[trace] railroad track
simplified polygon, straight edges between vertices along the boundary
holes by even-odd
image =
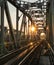
[[[41,56],[41,53],[43,49],[43,45],[40,42],[33,42],[33,44],[32,43],[30,45],[26,46],[23,49],[17,51],[18,51],[8,56],[7,56],[7,58],[6,57],[5,58],[0,59],[1,60],[0,63],[1,65],[39,65],[40,57]],[[7,60],[8,59],[8,60]]]
[[[16,60],[21,61],[24,56],[31,51],[31,48],[32,50],[34,46],[35,48],[35,44],[33,44],[33,45],[29,43],[30,44],[17,50],[15,50],[12,52],[8,54],[3,56],[3,57],[0,58],[0,65],[7,65],[5,64],[10,65],[11,65],[11,64],[16,62]]]
[[[26,46],[19,49],[17,49],[8,54],[4,55],[5,56],[0,57],[0,65],[2,65],[6,63],[13,58],[24,52],[32,46],[30,44]],[[31,47],[31,49],[32,49],[32,48]]]
[[[39,54],[41,54],[38,52],[38,50],[40,46],[40,43],[37,43],[35,42],[31,46],[15,57],[13,58],[11,60],[4,64],[4,65],[25,65],[25,64],[28,65],[28,63],[30,64],[32,60],[31,60],[31,57],[33,59],[35,58],[35,55],[37,55],[36,52]],[[37,56],[38,58],[36,58],[38,61],[39,57],[41,55]],[[37,51],[35,52],[35,51]],[[29,62],[27,63],[27,62]],[[29,60],[28,60],[29,59]]]
[[[38,65],[39,62],[39,59],[40,59],[40,54],[41,54],[42,47],[40,46],[40,44],[37,45],[27,54],[20,63],[18,63],[18,65]],[[15,64],[14,64],[15,65]],[[17,64],[16,65],[17,65]]]
[[[36,45],[23,59],[20,63],[18,63],[18,65],[45,65],[46,64],[46,65],[54,65],[54,59],[52,57],[54,57],[54,55],[51,55],[51,59],[49,55],[48,56],[44,54],[43,55],[41,55],[43,48],[45,45],[43,45],[42,43],[40,44],[40,42],[39,42],[39,45]],[[49,52],[51,50],[51,54],[53,53],[54,54],[53,52],[54,52],[50,45],[48,42],[48,48],[50,48]],[[46,52],[47,54],[48,52]],[[45,42],[44,43],[45,44]],[[50,53],[49,54],[50,54]],[[42,60],[43,59],[43,60]],[[14,65],[15,65],[15,64]],[[16,65],[17,65],[17,64]]]

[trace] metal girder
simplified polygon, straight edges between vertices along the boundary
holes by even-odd
[[[38,3],[38,6],[37,7],[42,9],[42,7],[43,3]]]
[[[37,3],[31,3],[31,7],[36,7],[37,5]]]
[[[47,18],[48,16],[47,21],[47,26],[49,26],[49,31],[48,29],[49,35],[49,40],[54,50],[53,44],[54,46],[54,0],[50,1],[52,0],[50,0],[48,4],[49,4],[48,10],[47,13]]]
[[[13,28],[10,15],[8,5],[6,1],[5,3],[5,10],[8,22],[9,26],[12,39],[14,44],[14,48],[16,48],[16,42],[13,32]]]
[[[28,35],[29,37],[29,18],[28,20]],[[28,39],[29,39],[30,38],[28,38]]]
[[[32,23],[32,19],[31,15],[33,15],[28,12],[28,14],[26,10],[28,9],[29,11],[29,7],[36,7],[41,9],[41,12],[44,12],[46,10],[43,10],[42,6],[47,6],[43,4],[45,3],[45,1],[43,2],[40,1],[38,4],[38,2],[30,3],[19,0],[7,0],[16,7],[22,12],[24,13],[22,14],[24,14],[29,17],[29,18],[31,21]],[[37,12],[39,12],[38,10]]]
[[[0,7],[2,5],[3,1],[4,0],[0,0]]]
[[[24,14],[23,16],[24,22],[23,20],[24,24],[24,36],[25,38],[25,34],[26,26],[26,16]]]
[[[17,1],[12,0],[8,0],[9,2],[17,8],[24,14],[29,17],[29,18],[32,22],[32,19],[30,15],[26,12],[25,13],[25,8],[21,7],[17,2]]]
[[[19,11],[16,7],[16,40],[18,43],[18,37],[19,39],[18,34],[18,27],[19,23],[18,25],[19,17]]]
[[[1,38],[3,44],[4,42],[4,1],[1,7],[1,37],[2,39]]]
[[[22,20],[20,31],[20,36],[21,38],[21,34],[23,26],[23,22]]]
[[[22,21],[20,31],[20,36],[21,34],[24,23],[24,19],[22,17]]]
[[[24,7],[26,11],[26,8],[28,10],[29,9],[29,5],[27,4],[23,4],[23,9]]]
[[[1,8],[1,26],[0,24],[1,28],[1,53],[4,53],[5,51],[4,39],[4,1],[2,1],[1,5],[2,3]]]

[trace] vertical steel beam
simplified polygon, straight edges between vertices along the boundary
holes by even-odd
[[[26,38],[27,40],[27,21],[24,23],[26,23],[25,28]]]
[[[49,23],[47,23],[49,27],[49,40],[53,48],[54,38],[54,0],[49,0],[49,3],[47,15],[47,22]]]
[[[1,39],[2,49],[1,50],[3,54],[4,48],[4,1],[2,2],[1,11]]]
[[[5,7],[4,2],[3,0],[1,7],[1,52],[2,54],[7,52],[4,44],[4,5]]]
[[[32,30],[31,33],[31,41],[33,39],[32,34]],[[31,22],[31,28],[32,26],[32,20]]]
[[[24,24],[23,22],[24,26],[24,37],[25,39],[25,35],[26,25],[26,17],[27,16],[23,15],[23,20]]]
[[[51,45],[53,43],[53,39],[52,32],[52,0],[50,3],[49,14],[49,30],[50,28],[49,33],[49,38]]]
[[[16,48],[16,41],[13,33],[13,29],[12,26],[13,28],[12,24],[10,15],[8,5],[6,1],[5,3],[5,10],[8,22],[9,26],[12,39],[12,40],[14,44],[14,48]]]
[[[23,16],[21,26],[20,30],[20,34],[21,36],[22,28],[24,28],[23,31],[24,29],[24,36],[25,38],[25,23],[26,25],[25,20],[26,18],[24,14]]]
[[[21,35],[23,27],[23,18],[22,16],[22,21],[20,29],[19,40],[19,45],[20,47],[21,39]]]
[[[18,28],[19,30],[18,26],[19,28],[19,22],[18,24],[19,20],[19,11],[16,7],[16,38],[17,46],[19,46],[18,41],[19,40],[19,36],[18,31],[19,33]]]
[[[53,41],[52,32],[52,0],[51,3],[49,11],[49,30],[50,28],[49,33],[49,38],[51,45]]]
[[[2,42],[4,42],[4,1],[1,7],[1,36],[2,34],[1,38],[2,36]]]
[[[16,9],[16,41],[18,41],[18,9]]]
[[[29,17],[28,19],[28,40],[29,38]]]
[[[20,36],[22,31],[23,25],[23,17],[22,20],[20,31]]]
[[[51,26],[52,30],[52,33],[51,31],[52,34],[51,33],[52,36],[52,45],[54,49],[54,0],[52,0],[51,3],[52,3],[51,6],[52,9],[51,10],[52,15],[49,16],[53,16],[50,18],[52,19],[51,22],[52,28]]]

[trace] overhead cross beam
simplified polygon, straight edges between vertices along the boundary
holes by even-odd
[[[30,15],[26,12],[25,11],[26,9],[25,8],[20,6],[21,5],[17,3],[17,0],[8,0],[9,2],[17,8],[24,14],[29,17],[29,18],[32,22],[32,19]]]

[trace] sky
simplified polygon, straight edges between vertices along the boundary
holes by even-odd
[[[16,29],[16,8],[12,5],[9,3],[8,2],[9,8],[9,10],[11,18],[13,28]],[[8,25],[7,18],[6,17],[6,13],[4,11],[4,26],[8,26],[6,27],[9,28]],[[21,24],[22,16],[19,21],[20,22],[19,25]],[[19,10],[19,16],[22,14]]]
[[[9,3],[8,2],[10,14],[12,23],[13,23],[13,28],[15,28],[16,24],[15,26],[16,16],[16,12],[15,14],[16,8]],[[8,27],[7,18],[6,19],[6,14],[4,12],[4,18],[5,16],[4,21],[4,25]]]
[[[16,8],[12,5],[9,3],[8,2],[9,8],[10,13],[13,26],[14,30],[16,27]],[[8,27],[7,19],[5,13],[4,14],[4,26],[7,26]],[[38,0],[22,0],[25,1],[34,2]],[[20,26],[21,22],[22,19],[19,20],[19,24]],[[20,14],[21,14],[21,13],[20,12]]]
[[[22,0],[25,1],[34,2],[38,0]]]

